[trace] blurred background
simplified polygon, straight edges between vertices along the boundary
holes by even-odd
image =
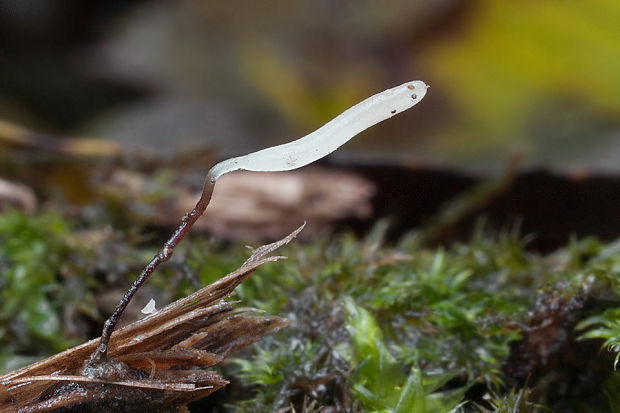
[[[617,0],[524,0],[517,2],[436,0],[332,1],[291,2],[280,0],[212,2],[207,1],[123,0],[0,0],[0,119],[33,130],[54,135],[94,137],[128,145],[146,146],[160,156],[206,148],[217,150],[216,158],[240,154],[301,137],[358,101],[384,89],[417,78],[433,86],[422,104],[353,140],[336,158],[372,153],[376,157],[405,157],[435,164],[486,170],[501,169],[514,152],[523,156],[525,164],[613,172],[620,170],[620,4]]]
[[[392,241],[414,230],[416,255],[423,248],[473,239],[472,253],[454,254],[455,268],[469,268],[471,258],[492,283],[481,277],[470,287],[493,295],[515,290],[502,287],[513,270],[520,297],[536,296],[539,286],[565,279],[563,270],[547,270],[521,250],[548,252],[569,245],[569,250],[551,257],[549,266],[580,269],[587,262],[601,281],[599,265],[618,251],[618,242],[605,249],[593,238],[579,245],[574,239],[595,236],[604,242],[620,238],[620,0],[359,0],[261,1],[149,0],[0,0],[0,372],[10,370],[99,334],[105,315],[110,314],[133,276],[139,272],[198,199],[205,173],[217,161],[302,137],[357,102],[388,88],[419,78],[432,86],[418,106],[361,134],[320,164],[284,174],[229,174],[217,188],[205,218],[198,221],[185,241],[129,307],[127,320],[137,319],[151,295],[164,304],[236,268],[248,252],[223,252],[221,247],[272,242],[307,221],[302,237],[328,246],[290,260],[290,267],[265,278],[283,285],[254,283],[241,298],[249,305],[291,301],[291,320],[314,330],[315,320],[332,320],[302,306],[323,310],[322,297],[340,297],[341,275],[333,277],[336,292],[324,294],[325,274],[353,274],[363,262],[373,273],[380,239]],[[440,314],[436,326],[425,321],[410,340],[429,339],[430,360],[445,360],[451,371],[462,354],[497,369],[508,354],[508,335],[524,323],[479,306],[495,307],[473,294],[471,311],[456,294],[459,311],[416,308],[414,314]],[[572,327],[586,295],[562,284],[559,290],[582,298],[558,305],[554,293],[533,306],[532,350],[517,350],[546,366],[548,355],[560,350],[559,340],[573,340]],[[541,383],[555,392],[569,394],[565,407],[603,381],[591,358],[578,357],[585,373],[566,383],[554,370]],[[446,285],[457,293],[469,275],[446,272]],[[347,230],[369,235],[367,244],[336,237],[330,235]],[[517,357],[513,363],[528,381],[536,363]],[[571,366],[583,347],[571,347],[557,366]],[[502,231],[487,247],[480,228]],[[440,328],[467,334],[438,342]],[[443,289],[419,288],[428,296],[446,297]],[[286,272],[304,274],[301,282],[279,277]],[[611,303],[611,288],[606,283],[601,302]],[[284,291],[264,299],[254,291]],[[419,291],[393,283],[389,290]],[[407,256],[391,253],[386,259],[399,262]],[[497,321],[503,332],[484,330]],[[499,334],[506,335],[504,347],[497,346]],[[434,262],[443,262],[444,250],[440,250]],[[239,401],[235,387],[230,400]]]

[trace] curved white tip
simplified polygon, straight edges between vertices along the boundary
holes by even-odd
[[[269,148],[243,156],[234,158],[218,163],[209,172],[207,178],[212,184],[222,175],[236,170],[263,171],[285,171],[299,168],[322,158],[335,150],[362,131],[376,124],[412,107],[421,101],[427,93],[428,86],[423,81],[415,80],[386,90],[370,97],[348,109],[317,130],[295,141]]]

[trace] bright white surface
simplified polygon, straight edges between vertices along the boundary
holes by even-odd
[[[155,306],[156,304],[154,299],[152,297],[150,300],[142,310],[141,308],[141,312],[146,315],[154,314],[157,310]]]
[[[317,130],[295,141],[261,150],[247,155],[233,158],[218,163],[209,171],[207,179],[214,183],[221,176],[227,173],[238,170],[259,171],[265,172],[272,171],[286,171],[299,168],[320,159],[334,151],[359,133],[376,124],[412,107],[422,100],[426,93],[428,87],[423,81],[412,81],[376,94],[350,108]]]

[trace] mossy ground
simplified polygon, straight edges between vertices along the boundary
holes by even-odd
[[[425,246],[421,234],[413,233],[392,244],[384,240],[387,223],[381,222],[362,240],[348,234],[321,237],[306,243],[298,242],[280,251],[290,259],[263,266],[237,289],[237,298],[245,305],[290,318],[292,326],[241,353],[222,368],[231,385],[207,403],[194,404],[196,410],[209,406],[210,411],[262,412],[288,408],[309,412],[331,407],[339,411],[443,412],[448,411],[516,412],[537,411],[586,412],[620,412],[618,393],[620,378],[614,371],[614,357],[620,342],[620,243],[603,243],[593,238],[575,240],[551,254],[543,255],[527,250],[528,241],[515,230],[495,233],[480,226],[467,241],[436,247]],[[113,232],[104,224],[107,218],[92,213],[68,220],[56,211],[29,215],[7,210],[0,214],[0,261],[2,302],[0,308],[0,359],[4,370],[50,354],[90,337],[104,318],[94,299],[111,285],[123,287],[157,248],[157,237],[135,236],[148,231],[129,226],[122,232]],[[149,282],[173,296],[183,295],[241,265],[248,252],[242,247],[220,245],[206,237],[194,233],[175,254],[175,259]]]

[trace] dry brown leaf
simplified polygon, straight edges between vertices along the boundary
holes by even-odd
[[[151,315],[114,332],[108,348],[109,360],[93,367],[85,364],[97,346],[98,338],[0,377],[0,412],[96,411],[100,412],[163,411],[175,411],[191,401],[203,398],[227,384],[226,380],[213,371],[199,369],[217,364],[234,352],[261,339],[264,335],[276,332],[288,325],[288,320],[273,316],[256,315],[258,310],[247,308],[233,309],[233,303],[223,300],[259,266],[284,257],[267,256],[297,236],[302,226],[282,240],[257,248],[240,268],[201,290],[171,304]]]

